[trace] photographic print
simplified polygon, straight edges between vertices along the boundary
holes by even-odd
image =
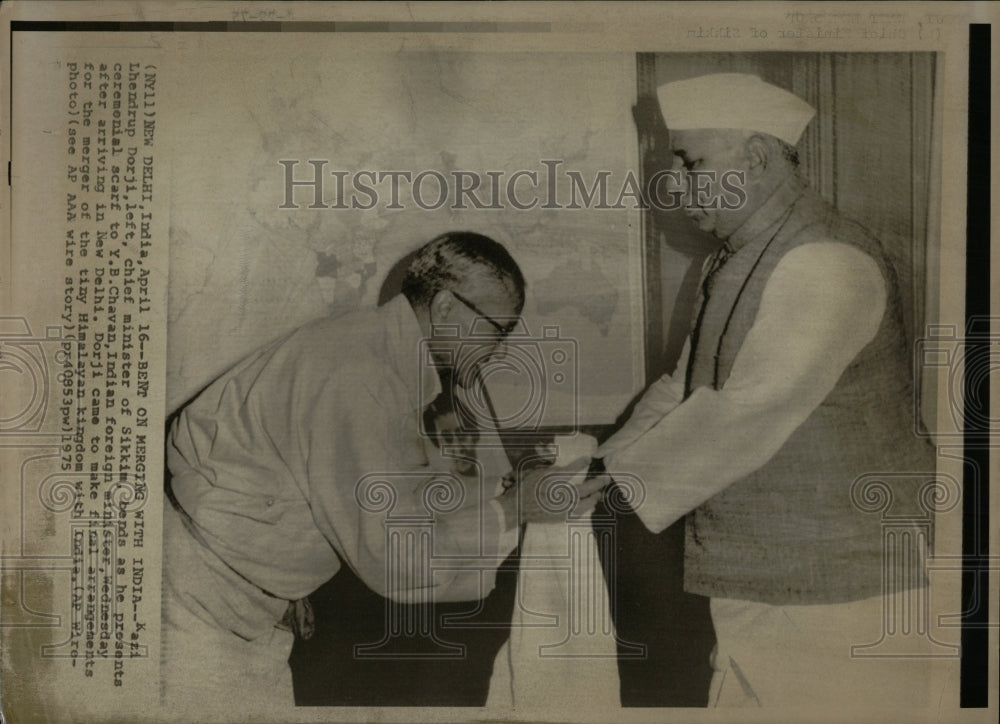
[[[996,588],[988,472],[991,317],[975,290],[989,285],[988,207],[977,207],[975,102],[990,104],[970,66],[991,15],[982,4],[381,4],[14,3],[3,10],[9,56],[8,170],[0,291],[0,469],[3,479],[3,715],[14,721],[589,721],[985,719],[995,710]]]

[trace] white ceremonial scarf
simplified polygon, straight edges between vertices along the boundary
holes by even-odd
[[[564,712],[580,706],[582,701],[594,711],[620,707],[616,644],[607,591],[589,514],[579,520],[549,524],[528,524],[521,547],[520,568],[510,636],[495,659],[487,707],[513,708],[519,711],[559,710]],[[558,452],[556,466],[562,467],[583,457],[587,465],[597,446],[595,439],[585,435],[557,438]],[[586,470],[584,466],[579,472],[579,481],[583,480]]]

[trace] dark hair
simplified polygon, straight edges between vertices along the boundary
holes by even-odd
[[[797,147],[771,134],[760,132],[748,132],[748,138],[756,137],[765,140],[770,150],[776,149],[782,159],[794,168],[798,167],[800,162]]]
[[[483,235],[466,231],[442,233],[416,251],[402,282],[402,292],[414,307],[427,307],[439,291],[464,286],[470,278],[479,275],[491,278],[505,287],[515,301],[519,313],[524,303],[525,282],[520,268],[504,247],[499,243]]]
[[[797,148],[794,146],[778,139],[785,160],[793,167],[798,167],[800,162]]]

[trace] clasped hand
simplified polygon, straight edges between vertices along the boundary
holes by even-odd
[[[556,523],[583,516],[592,510],[600,498],[601,490],[612,481],[606,473],[586,478],[591,459],[581,458],[562,467],[548,466],[533,468],[522,473],[517,483],[497,498],[504,510],[508,529],[520,523]]]

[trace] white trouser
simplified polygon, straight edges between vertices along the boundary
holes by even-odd
[[[191,716],[190,721],[202,721],[216,718],[245,721],[277,711],[284,711],[286,717],[294,703],[291,670],[287,661],[295,638],[290,631],[276,627],[254,640],[246,640],[197,616],[185,606],[173,590],[172,578],[184,576],[184,586],[198,585],[198,543],[187,533],[178,515],[168,503],[164,513],[164,552],[166,574],[163,589],[161,669],[161,692],[163,704],[180,718],[187,711]]]
[[[891,657],[877,658],[852,655],[852,645],[861,646],[879,641],[883,632],[882,596],[847,603],[824,605],[771,605],[741,600],[713,598],[709,604],[718,642],[712,658],[713,673],[708,706],[810,706],[900,708],[924,708],[937,705],[932,688],[933,659],[917,657]]]

